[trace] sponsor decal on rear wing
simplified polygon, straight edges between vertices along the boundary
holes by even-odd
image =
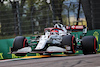
[[[72,26],[66,26],[67,31],[68,30],[72,29],[73,30],[83,30],[84,28],[84,26],[82,25],[78,26],[80,25],[76,25]]]

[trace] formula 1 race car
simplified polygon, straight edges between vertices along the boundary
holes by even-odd
[[[93,36],[84,36],[87,32],[87,27],[80,25],[82,26],[73,25],[75,26],[65,26],[61,24],[55,24],[53,28],[45,28],[44,31],[45,34],[40,36],[38,36],[34,39],[31,39],[31,43],[28,43],[26,38],[22,36],[19,36],[15,37],[15,39],[13,43],[13,47],[11,49],[11,53],[13,53],[18,56],[23,56],[27,54],[28,53],[41,53],[39,54],[48,53],[63,52],[66,54],[66,53],[73,54],[76,52],[74,51],[81,50],[83,51],[83,54],[95,54],[97,51],[97,41],[95,37]],[[76,29],[77,30],[83,30],[83,35],[81,39],[75,38],[75,36],[71,34],[71,31]],[[34,48],[31,46],[35,45],[36,47]],[[80,43],[80,45],[76,44],[79,43]],[[36,42],[35,44],[32,42]],[[69,29],[70,31],[70,32],[68,31]]]

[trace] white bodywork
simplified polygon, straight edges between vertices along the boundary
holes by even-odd
[[[62,38],[63,35],[67,35],[67,31],[65,27],[61,24],[57,25],[59,24],[55,24],[54,27],[55,28],[59,29],[57,31],[59,32],[51,32],[47,31],[46,30],[45,35],[42,35],[39,40],[39,42],[35,49],[36,50],[41,50],[45,47],[46,43],[59,44],[61,44]],[[66,50],[64,49],[59,47],[59,48],[57,46],[55,47],[48,47],[47,51],[50,50],[57,51],[57,50],[64,51]],[[57,48],[59,49],[55,49]],[[53,50],[53,49],[54,49],[55,50]]]
[[[32,42],[36,41],[35,42],[37,41],[38,43],[35,49],[33,50],[38,51],[42,51],[43,52],[42,50],[44,49],[46,45],[48,46],[44,52],[64,52],[72,53],[71,46],[66,45],[62,45],[61,43],[63,36],[72,34],[69,32],[68,34],[67,28],[70,29],[69,26],[66,27],[61,24],[55,24],[53,28],[46,28],[45,30],[45,34],[44,35],[40,35],[42,36],[38,39],[32,40],[30,41]],[[32,51],[31,47],[26,47],[22,48],[16,51],[20,53],[21,52],[27,52],[25,53],[29,52],[33,52]],[[84,28],[84,30],[83,27],[84,26],[80,26],[82,27],[81,29],[83,29],[83,30],[83,33],[86,34],[87,32],[87,28]],[[81,43],[81,39],[80,41],[77,37],[76,39],[77,43],[79,40]],[[76,26],[72,26],[73,30],[74,28],[77,29]],[[50,44],[50,46],[47,45]],[[79,29],[80,29],[80,28],[77,28]]]
[[[47,44],[45,43],[59,44],[57,45],[61,44],[62,38],[62,36],[67,35],[67,31],[65,27],[61,24],[55,24],[54,27],[54,29],[58,28],[57,29],[58,32],[45,31],[45,35],[41,35],[41,38],[40,36],[39,41],[35,49],[36,50],[42,50]],[[50,47],[52,46],[48,47],[46,51],[52,52],[50,51],[57,52],[63,52],[67,50],[65,49],[60,47],[54,46]],[[31,47],[26,47],[21,49],[20,49],[16,52],[31,52],[31,50],[32,52]]]
[[[35,47],[36,50],[41,49],[43,49],[45,46],[48,40],[49,40],[48,35],[42,35],[36,48]]]
[[[71,49],[70,47],[66,47],[66,49],[59,47],[55,46],[51,46],[47,48],[46,52],[67,52],[65,53],[69,52],[67,53],[72,53],[72,51],[67,51]]]
[[[26,52],[27,53],[32,51],[31,47],[25,47],[23,48],[18,50],[17,52]]]
[[[59,47],[55,46],[52,46],[48,47],[46,51],[49,52],[66,52],[66,49]]]

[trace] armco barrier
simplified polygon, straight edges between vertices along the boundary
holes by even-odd
[[[8,54],[10,51],[10,46],[11,48],[13,44],[13,40],[15,39],[4,39],[0,40],[0,59],[5,59],[18,58],[22,58],[20,56],[16,56],[13,54]],[[95,36],[98,42],[98,52],[100,52],[100,30],[90,30],[92,31],[87,31],[89,32],[85,35],[87,36],[91,36],[91,35]],[[73,32],[72,34],[79,38],[80,36],[81,34],[82,36],[82,32]],[[33,53],[33,54],[28,53],[26,56],[33,56],[40,55],[37,53],[38,54]],[[76,51],[76,54],[78,54],[82,53],[82,51]],[[27,39],[30,39],[30,37],[27,37]]]
[[[7,53],[11,50],[9,50],[10,48],[8,47],[11,47],[13,42],[13,39],[2,39],[4,40],[0,40],[0,59],[4,59],[11,58],[11,55]]]

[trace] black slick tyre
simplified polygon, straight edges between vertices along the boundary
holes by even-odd
[[[94,54],[98,51],[96,51],[97,47],[97,41],[95,37],[93,36],[86,36],[82,38],[82,42],[81,42],[83,53],[84,55],[89,54]]]
[[[27,39],[25,37],[21,36],[17,36],[16,38],[15,36],[15,39],[13,43],[13,47],[11,48],[11,52],[16,52],[17,50],[28,46]],[[14,55],[18,56],[22,56],[27,54],[22,54],[18,53]]]
[[[65,35],[64,37],[63,35],[62,44],[63,45],[67,45],[71,47],[71,50],[73,54],[75,53],[76,45],[76,41],[74,36],[72,35]]]

